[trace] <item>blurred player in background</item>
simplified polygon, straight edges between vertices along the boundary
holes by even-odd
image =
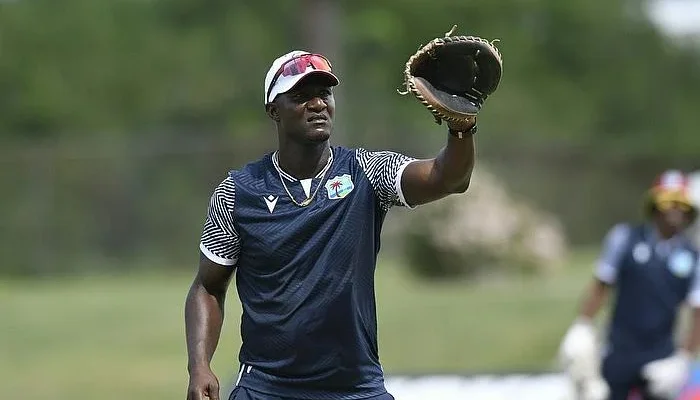
[[[474,164],[476,121],[472,118],[463,126],[448,123],[447,145],[433,159],[419,160],[394,152],[343,148],[330,145],[335,106],[332,88],[339,83],[326,57],[305,52],[291,52],[274,61],[265,80],[264,104],[269,117],[276,124],[279,149],[238,170],[233,171],[214,189],[200,243],[201,257],[199,270],[187,297],[185,315],[190,378],[187,396],[188,400],[219,399],[219,382],[209,366],[221,333],[225,294],[233,273],[242,305],[240,371],[231,400],[323,399],[327,400],[394,399],[386,390],[378,352],[374,275],[384,217],[393,206],[415,207],[467,189]]]
[[[613,227],[606,236],[593,281],[584,298],[578,317],[568,330],[560,346],[560,356],[570,377],[579,390],[579,398],[585,400],[626,400],[631,391],[637,391],[644,400],[669,400],[677,398],[688,378],[691,365],[700,341],[700,275],[698,271],[698,250],[685,234],[686,228],[695,220],[698,210],[689,197],[687,176],[675,169],[661,173],[648,192],[645,204],[646,222],[639,224],[619,224]],[[594,319],[604,303],[611,288],[614,288],[614,301],[611,318],[601,354],[598,352]],[[677,347],[674,338],[674,330],[681,307],[687,303],[692,309],[691,327],[684,343]]]
[[[700,171],[694,171],[688,174],[689,186],[689,191],[692,202],[697,205],[700,205]],[[690,227],[688,231],[688,235],[696,246],[700,248],[700,218],[698,218]]]

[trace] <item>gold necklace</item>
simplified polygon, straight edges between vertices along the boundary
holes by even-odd
[[[300,203],[296,201],[290,192],[286,184],[281,172],[281,168],[278,163],[278,156],[276,153],[275,155],[277,171],[285,191],[292,202],[296,205],[300,207],[305,207],[309,205],[315,197],[319,190],[325,177],[327,172],[330,168],[333,158],[332,149],[326,165],[324,168],[320,177],[321,178],[317,187],[312,194]],[[313,183],[313,177],[312,180]]]

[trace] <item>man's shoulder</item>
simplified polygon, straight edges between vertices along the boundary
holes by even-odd
[[[335,156],[351,156],[360,159],[363,157],[367,157],[387,155],[395,153],[389,150],[379,149],[370,149],[366,147],[360,146],[355,147],[337,146],[333,146]]]
[[[628,245],[632,245],[642,241],[655,240],[654,229],[652,225],[647,221],[627,221],[625,222],[620,222],[614,225],[609,231],[607,236],[609,241],[622,245],[624,244]]]
[[[359,148],[353,147],[341,146],[335,145],[337,146],[332,146],[333,155],[335,159],[351,158],[355,157]]]
[[[631,222],[618,222],[611,227],[606,234],[605,241],[608,246],[619,248],[626,247],[630,242],[634,236],[639,236],[639,234],[643,233],[644,227],[642,224],[638,224]]]
[[[631,234],[635,232],[644,232],[647,228],[647,224],[643,222],[627,221],[621,221],[616,223],[609,229],[609,233],[622,235],[623,234],[627,235]]]
[[[235,181],[241,179],[245,180],[262,178],[271,165],[271,161],[272,153],[267,153],[258,159],[248,162],[239,168],[229,170],[228,177]]]
[[[263,178],[267,162],[272,153],[265,155],[258,159],[245,164],[240,168],[228,170],[225,177],[220,181],[216,185],[213,192],[214,196],[232,205],[234,201],[242,191],[245,192],[245,188],[251,186],[257,186],[254,182],[259,181]]]

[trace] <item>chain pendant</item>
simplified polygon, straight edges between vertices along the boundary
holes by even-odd
[[[281,182],[288,196],[292,202],[296,205],[300,207],[305,207],[309,205],[313,200],[316,196],[320,189],[323,184],[323,180],[325,177],[330,167],[333,160],[333,154],[331,150],[331,152],[326,165],[321,175],[317,176],[320,180],[317,187],[311,195],[307,197],[304,201],[300,203],[296,201],[290,192],[281,173],[281,169],[276,165],[277,171]],[[273,161],[275,156],[273,154]]]

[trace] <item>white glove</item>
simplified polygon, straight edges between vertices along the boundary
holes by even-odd
[[[609,387],[605,381],[600,377],[592,378],[587,380],[582,383],[582,387],[580,391],[580,400],[607,400],[610,394]]]
[[[586,379],[591,379],[599,376],[599,368],[600,360],[598,352],[598,347],[596,329],[592,322],[586,319],[579,318],[569,328],[559,348],[559,360],[562,366],[575,382],[580,382]]]
[[[648,382],[648,389],[651,394],[658,397],[671,400],[676,398],[679,395],[687,381],[691,369],[692,357],[686,350],[678,350],[672,355],[666,358],[647,363],[642,369],[642,375]]]
[[[609,387],[600,375],[600,359],[596,328],[590,320],[579,318],[569,328],[559,348],[559,360],[577,394],[578,400],[606,400],[609,395]]]

